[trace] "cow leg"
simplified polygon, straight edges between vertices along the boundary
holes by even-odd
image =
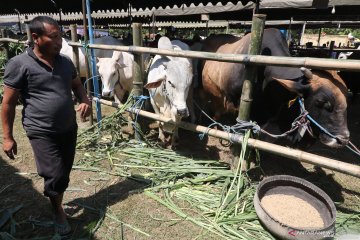
[[[193,99],[193,91],[194,93],[193,83],[190,87],[187,99],[187,105],[190,113],[191,123],[195,123],[196,121],[196,117],[194,108]]]
[[[172,135],[171,140],[171,149],[176,149],[176,148],[179,144],[178,128],[177,126],[176,126]]]
[[[159,122],[158,121],[159,125],[159,132],[158,139],[164,144],[166,144],[167,140],[166,141],[166,137],[164,133],[163,127],[163,123]]]
[[[163,128],[164,123],[163,123],[159,121],[157,121],[157,122],[159,126],[159,132],[158,139],[163,143],[167,142],[166,141],[166,139]],[[152,98],[150,98],[150,101],[155,113],[158,115],[162,115],[160,114],[160,110],[159,108],[155,103],[154,99]]]

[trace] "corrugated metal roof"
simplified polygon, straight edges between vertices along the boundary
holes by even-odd
[[[140,1],[131,1],[134,6],[142,6],[142,8],[131,8],[131,17],[144,18],[155,15],[158,20],[166,21],[175,16],[179,16],[178,20],[200,20],[200,14],[206,13],[211,15],[210,19],[217,20],[221,19],[232,20],[251,20],[251,13],[250,9],[254,8],[254,3],[250,1],[244,6],[241,1],[230,1],[224,4],[216,1],[182,1],[183,4],[163,7],[158,1],[153,1],[155,7],[149,8],[145,6],[152,6],[149,1],[143,1],[145,5],[140,5]],[[316,10],[312,8],[312,0],[261,0],[260,9],[268,15],[266,19],[289,19],[293,16],[301,16],[302,20],[314,20],[314,18],[320,18],[316,20],[330,19],[335,20],[349,20],[350,16],[352,20],[360,20],[360,0],[330,0],[328,9]],[[93,0],[91,3],[94,11],[92,13],[93,19],[124,19],[129,17],[128,10],[123,6],[126,1],[104,0]],[[36,0],[36,4],[32,3],[32,5],[40,5],[43,1],[44,9],[48,9],[50,13],[42,12],[36,12],[29,14],[21,14],[21,21],[31,20],[34,17],[40,15],[47,15],[59,20],[59,16],[53,5],[49,4],[50,0],[41,0]],[[63,8],[62,21],[78,21],[82,20],[82,14],[80,10],[76,11],[66,11]],[[17,21],[17,16],[12,9],[13,14],[0,16],[0,23],[12,22]],[[32,1],[25,0],[3,0],[1,1],[16,3],[28,3]],[[68,0],[55,0],[58,2],[57,7],[61,7],[60,2],[63,4],[68,4]],[[331,14],[331,10],[332,6],[337,7],[337,14]],[[71,0],[76,5],[82,0]],[[111,9],[101,9],[100,7],[111,6]],[[177,1],[167,1],[167,3],[180,3]],[[22,13],[22,8],[16,4],[19,8],[20,13]],[[113,5],[108,4],[111,2],[118,3]],[[29,11],[35,9],[30,7]],[[218,2],[213,5],[212,2]]]

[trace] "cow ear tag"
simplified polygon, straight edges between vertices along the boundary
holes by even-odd
[[[297,133],[294,139],[294,142],[299,142],[303,137],[304,136],[307,129],[307,125],[305,124],[301,124],[298,129]]]
[[[289,108],[295,103],[298,98],[299,97],[295,97],[294,99],[288,101],[288,108]]]

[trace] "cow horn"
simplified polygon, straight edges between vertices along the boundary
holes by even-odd
[[[312,79],[313,78],[313,74],[312,74],[311,70],[304,67],[301,67],[300,69],[304,75],[307,79]]]

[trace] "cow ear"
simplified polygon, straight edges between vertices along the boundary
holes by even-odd
[[[163,62],[162,65],[164,66],[164,70],[166,70],[168,66],[168,62]]]
[[[128,66],[126,64],[118,62],[116,62],[116,66],[121,69],[125,68]]]
[[[145,85],[144,84],[144,88],[148,89],[152,88],[156,88],[160,86],[162,82],[166,80],[166,75],[164,75],[160,77],[157,80],[150,82]]]
[[[161,79],[155,82],[147,83],[145,86],[144,84],[144,88],[148,89],[152,88],[156,88],[159,87],[164,79]]]
[[[168,38],[164,36],[165,37],[161,37],[158,42],[158,47],[159,49],[163,49],[172,50],[173,48],[173,46],[169,38]]]
[[[305,95],[308,91],[310,87],[310,84],[307,84],[305,85],[301,83],[294,81],[284,79],[272,78],[278,83],[289,91],[293,93],[295,93],[299,96],[301,96]]]
[[[113,58],[116,62],[119,61],[122,55],[123,54],[119,51],[114,51],[112,56],[112,60]]]

